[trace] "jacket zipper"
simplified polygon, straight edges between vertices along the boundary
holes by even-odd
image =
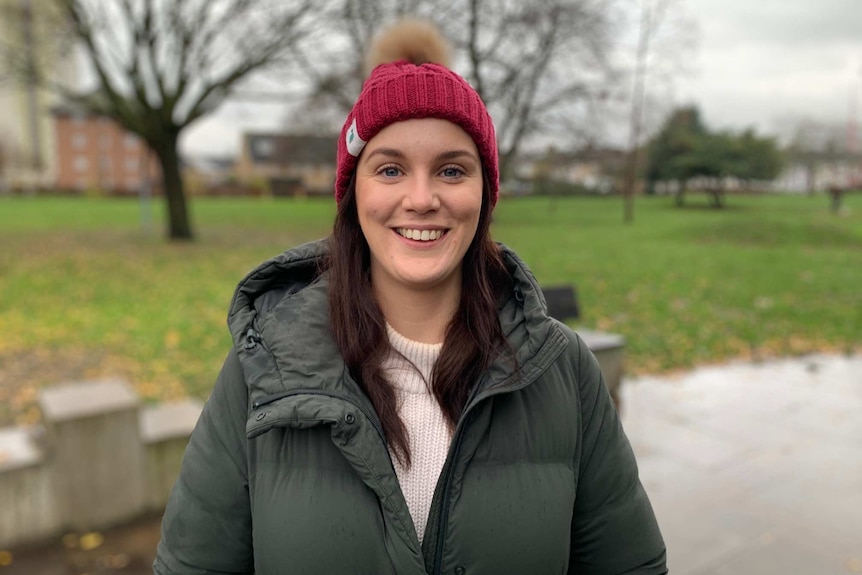
[[[496,395],[514,392],[524,388],[532,382],[534,378],[527,380],[522,377],[522,381],[510,389],[501,390],[499,387],[482,396],[478,390],[482,388],[485,377],[478,384],[469,398],[460,423],[456,431],[454,448],[452,452],[452,460],[449,468],[445,470],[446,476],[441,499],[441,513],[437,536],[437,540],[432,575],[441,575],[443,548],[448,520],[450,490],[457,458],[460,452],[463,437],[468,423],[467,418],[478,404]]]
[[[457,428],[451,463],[447,470],[441,500],[441,514],[438,526],[437,540],[432,575],[441,575],[443,547],[446,531],[446,523],[448,522],[449,506],[448,502],[454,473],[455,464],[459,455],[465,428],[467,427],[467,418],[479,401],[474,402],[479,391],[482,387],[486,378],[483,376],[468,400],[462,419],[462,424]]]

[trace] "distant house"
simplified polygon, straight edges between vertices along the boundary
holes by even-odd
[[[191,195],[242,195],[248,192],[237,185],[235,179],[236,160],[234,157],[208,156],[197,155],[181,157],[181,169],[186,191]]]
[[[331,136],[267,133],[249,133],[244,135],[241,154],[236,167],[236,177],[246,184],[262,184],[268,186],[273,195],[331,194],[333,189],[336,169],[336,148],[337,136]]]
[[[788,161],[780,176],[772,183],[772,187],[775,191],[794,193],[809,193],[826,191],[831,187],[839,187],[862,188],[862,154],[840,151],[798,152],[789,151],[788,156]]]
[[[515,168],[516,177],[520,180],[532,181],[534,190],[540,192],[545,183],[561,184],[591,192],[604,194],[619,191],[626,159],[626,151],[610,148],[587,147],[576,151],[563,151],[551,148],[542,153],[525,155],[517,161]]]
[[[134,134],[127,131],[109,118],[84,111],[73,106],[60,106],[52,109],[55,132],[57,168],[55,186],[60,190],[92,191],[96,190],[107,193],[125,195],[137,194],[146,184],[155,187],[161,186],[161,171],[155,158],[144,141]]]

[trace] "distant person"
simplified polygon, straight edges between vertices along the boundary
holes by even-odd
[[[635,459],[593,355],[574,332],[549,317],[534,276],[513,252],[491,241],[488,222],[499,195],[498,156],[493,123],[477,92],[443,64],[447,48],[434,27],[405,20],[379,36],[372,51],[372,71],[344,125],[338,147],[335,195],[338,210],[331,238],[292,249],[256,268],[238,286],[228,317],[234,343],[185,453],[181,472],[166,509],[154,572],[159,575],[212,573],[303,574],[432,574],[477,575],[588,573],[666,574],[665,547],[648,499],[639,481]]]

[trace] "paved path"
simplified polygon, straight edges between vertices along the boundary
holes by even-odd
[[[668,563],[672,575],[842,575],[862,572],[862,357],[811,356],[760,363],[741,363],[701,369],[674,377],[628,379],[623,386],[623,422],[638,459],[643,482],[653,503],[668,547]]]

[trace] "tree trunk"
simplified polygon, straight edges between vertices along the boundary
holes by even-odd
[[[651,3],[641,2],[641,18],[637,51],[634,83],[629,131],[629,146],[623,190],[624,202],[624,223],[632,223],[634,218],[634,195],[637,176],[638,158],[638,152],[645,95],[645,85],[651,36],[654,32],[653,11],[654,5]]]
[[[174,241],[190,241],[194,239],[188,211],[183,182],[181,175],[178,148],[178,137],[174,135],[166,137],[164,141],[153,145],[154,151],[158,157],[163,176],[163,187],[168,213],[168,239]]]
[[[831,206],[832,212],[838,214],[841,210],[842,198],[844,189],[838,186],[829,186],[829,192],[831,199]]]

